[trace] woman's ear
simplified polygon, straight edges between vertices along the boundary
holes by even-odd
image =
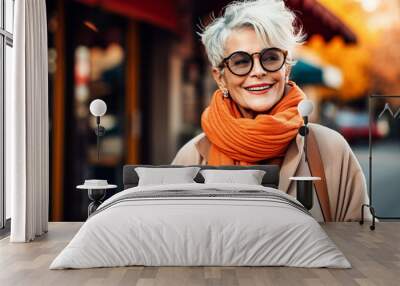
[[[219,88],[222,89],[226,88],[226,84],[223,76],[223,72],[219,69],[214,67],[213,69],[212,67],[212,72],[214,79],[216,82]]]

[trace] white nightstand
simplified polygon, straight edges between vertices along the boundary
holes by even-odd
[[[88,218],[93,212],[97,211],[96,210],[100,205],[102,203],[108,189],[113,189],[117,188],[117,185],[110,185],[110,184],[98,186],[96,185],[86,184],[85,182],[85,184],[77,186],[76,188],[82,190],[80,189],[84,189],[88,190],[88,196],[91,201],[91,202],[88,207]]]

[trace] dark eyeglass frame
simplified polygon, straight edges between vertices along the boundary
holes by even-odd
[[[218,67],[222,69],[226,66],[232,74],[239,76],[245,76],[249,74],[252,70],[254,66],[254,60],[253,56],[258,54],[261,67],[266,71],[269,72],[275,72],[281,69],[286,62],[286,60],[288,53],[287,51],[278,48],[272,47],[274,48],[266,48],[259,52],[257,52],[250,54],[246,52],[242,51],[237,51],[231,54],[227,57],[223,59],[221,63]],[[243,53],[248,55],[251,59],[251,66],[248,72],[244,74],[238,74],[232,71],[227,62],[235,55],[239,53]],[[265,68],[262,63],[261,59],[263,54],[272,50],[277,51],[283,53],[284,57],[282,64],[280,67],[274,70],[270,70]]]

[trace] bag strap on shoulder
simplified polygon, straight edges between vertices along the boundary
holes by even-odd
[[[325,223],[332,221],[329,199],[328,191],[325,173],[321,156],[319,148],[318,143],[314,134],[312,128],[308,128],[309,132],[307,139],[307,155],[308,163],[310,170],[312,176],[319,177],[322,179],[318,181],[314,181],[314,184],[319,203],[321,208]]]

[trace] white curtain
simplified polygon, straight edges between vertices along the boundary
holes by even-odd
[[[11,233],[10,242],[28,242],[48,231],[49,162],[48,123],[48,81],[47,44],[47,28],[45,0],[16,0],[15,4],[14,31],[14,45],[13,49],[14,67],[12,78],[13,92],[6,99],[6,186],[11,188]]]

